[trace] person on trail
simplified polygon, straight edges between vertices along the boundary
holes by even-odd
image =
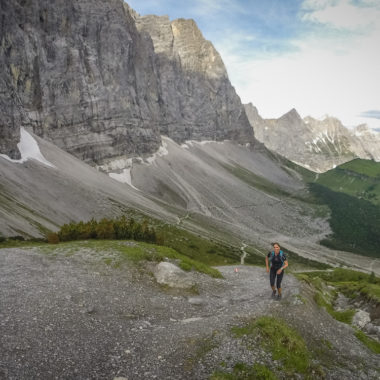
[[[280,250],[280,245],[277,243],[273,243],[273,251],[269,252],[265,259],[266,265],[266,269],[267,273],[270,272],[270,283],[272,290],[272,298],[276,298],[279,300],[281,299],[282,295],[281,283],[284,274],[283,270],[288,266],[288,262],[286,257],[282,250]],[[276,287],[277,286],[278,293],[277,298],[276,295],[275,281],[277,277]]]

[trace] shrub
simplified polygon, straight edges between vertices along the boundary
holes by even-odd
[[[57,233],[49,233],[47,236],[47,242],[51,244],[58,244],[60,240],[59,241],[59,237]]]
[[[94,219],[92,219],[88,222],[81,221],[77,223],[72,222],[63,225],[58,233],[58,237],[60,241],[84,240],[91,239],[131,239],[155,243],[159,243],[164,241],[158,237],[154,228],[149,226],[147,220],[145,220],[141,223],[137,222],[132,218],[129,220],[124,216],[117,219],[102,218],[99,222]]]

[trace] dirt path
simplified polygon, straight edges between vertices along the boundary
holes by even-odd
[[[246,245],[243,241],[242,246],[240,249],[242,251],[241,260],[241,265],[244,265],[245,261],[245,259],[248,253],[245,250],[246,246],[247,248],[247,243]]]

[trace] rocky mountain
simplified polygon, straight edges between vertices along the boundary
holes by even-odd
[[[1,73],[0,110],[1,134],[0,169],[0,235],[11,236],[40,237],[68,222],[129,214],[156,218],[164,223],[173,223],[212,239],[222,240],[240,248],[243,244],[252,244],[253,249],[262,249],[272,241],[279,240],[294,252],[319,259],[331,255],[331,251],[320,247],[319,241],[332,233],[328,222],[329,212],[325,207],[309,201],[309,194],[302,172],[278,155],[270,153],[255,137],[244,108],[229,81],[221,58],[209,42],[204,39],[193,21],[152,16],[141,17],[120,0],[66,1],[12,0],[1,4],[1,30],[0,61],[5,70]],[[291,124],[301,135],[305,122],[293,110],[278,122],[283,130]],[[345,262],[368,270],[374,268],[372,259],[358,259],[355,255],[339,253]],[[288,151],[295,148],[286,141]],[[94,166],[108,174],[100,173]]]
[[[116,157],[141,155],[156,151],[161,144],[161,134],[165,134],[177,141],[208,139],[218,140],[231,139],[242,142],[254,142],[254,137],[240,100],[229,81],[222,60],[209,41],[205,41],[193,20],[178,20],[171,22],[166,18],[140,17],[121,0],[95,0],[73,1],[12,0],[1,3],[1,29],[0,64],[3,68],[0,83],[0,152],[14,158],[21,157],[17,147],[20,136],[20,125],[91,164],[101,164]]]
[[[257,109],[250,103],[245,106],[246,113],[255,132],[255,137],[269,149],[278,153],[298,164],[317,172],[323,172],[343,163],[356,158],[372,159],[380,162],[380,134],[371,130],[365,125],[359,126],[352,130],[345,128],[337,118],[327,117],[323,120],[318,120],[311,117],[301,118],[298,112],[294,109],[277,119],[263,119],[259,114]]]

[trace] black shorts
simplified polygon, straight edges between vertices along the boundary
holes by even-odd
[[[270,272],[270,285],[273,287],[275,283],[276,278],[277,276],[277,282],[276,284],[277,288],[281,288],[281,284],[284,273],[284,271],[281,271],[281,274],[278,275],[277,272],[278,269],[272,269],[271,267]]]

